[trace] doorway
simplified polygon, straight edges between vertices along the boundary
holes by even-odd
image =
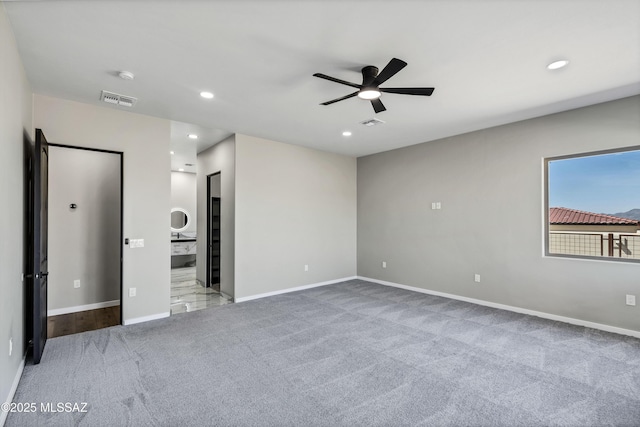
[[[171,315],[175,315],[227,304],[229,301],[221,296],[219,289],[219,272],[219,255],[219,248],[216,263],[215,255],[211,255],[207,248],[206,270],[213,273],[213,287],[208,275],[205,281],[197,280],[196,270],[197,230],[196,224],[200,221],[197,216],[197,189],[196,174],[172,171],[172,202],[173,206],[171,210],[171,252],[172,256],[171,269]],[[206,236],[217,233],[210,231],[212,224],[207,210],[207,229]],[[219,207],[217,223],[213,222],[213,227],[217,228],[218,242],[219,247]],[[214,259],[214,264],[209,263],[210,259]],[[221,198],[217,197],[218,207]],[[216,191],[214,185],[214,194],[220,194]]]
[[[34,143],[25,135],[25,248],[27,293],[25,314],[27,327],[26,336],[34,364],[39,364],[48,338],[120,324],[122,317],[122,255],[123,215],[122,211],[123,153],[110,151],[48,143],[41,129],[36,129]],[[93,162],[58,165],[59,155],[87,152],[99,155],[110,154],[111,174],[89,182],[93,184],[83,187],[85,176],[78,177],[77,171],[96,166]],[[113,300],[108,315],[111,319],[107,321],[92,311],[107,308],[103,302],[75,305],[77,300],[94,298],[99,292],[90,292],[97,287],[90,284],[103,280],[106,269],[110,269],[109,275]],[[115,244],[96,254],[105,256],[114,261],[109,265],[101,264],[101,257],[93,253],[95,262],[87,262],[93,245],[84,245],[71,239],[75,235],[81,235],[86,241],[101,242],[112,235]],[[68,294],[66,298],[58,298],[53,305],[49,302],[52,283],[60,284]],[[52,208],[57,210],[60,203],[67,204],[66,213],[73,217],[71,221],[59,222],[58,212],[51,216]],[[105,195],[105,181],[114,189],[99,207],[96,214],[92,201]],[[55,330],[55,316],[74,315],[63,320],[63,333]],[[91,216],[110,219],[111,227],[104,227]],[[74,278],[70,283],[64,277],[70,272]],[[51,156],[52,151],[56,153],[52,168]],[[51,240],[53,236],[59,241],[52,246]],[[55,307],[61,300],[66,307]],[[86,215],[90,207],[94,210],[92,215]],[[59,176],[67,177],[61,183]],[[87,252],[78,253],[78,247]],[[89,314],[93,316],[94,322],[90,321]],[[80,186],[84,191],[75,191]],[[86,214],[73,216],[79,212]]]
[[[221,275],[221,177],[221,172],[217,172],[207,176],[207,253],[206,258],[207,262],[206,273],[206,286],[212,288],[220,293]]]
[[[48,235],[50,275],[48,279],[47,325],[49,338],[103,328],[121,324],[122,316],[122,182],[123,153],[105,150],[56,144],[49,144],[49,192],[48,199],[49,231]]]

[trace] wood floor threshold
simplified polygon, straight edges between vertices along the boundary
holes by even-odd
[[[114,326],[121,324],[120,313],[120,306],[115,306],[78,312],[48,317],[47,322],[47,334],[48,338],[52,338]]]

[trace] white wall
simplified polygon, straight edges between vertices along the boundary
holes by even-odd
[[[24,201],[23,197],[24,185],[24,135],[33,138],[31,89],[21,62],[14,37],[3,5],[0,2],[0,189],[0,402],[5,402],[10,396],[15,379],[19,373],[26,346],[24,317],[25,299],[24,284],[21,279],[25,266],[23,239],[25,224],[23,218]],[[0,410],[0,426],[4,421],[7,413]],[[13,345],[12,354],[9,356],[9,342],[11,338]]]
[[[234,297],[235,269],[235,180],[235,153],[236,147],[235,134],[197,155],[197,209],[198,213],[197,236],[197,258],[196,262],[197,280],[204,284],[206,280],[207,208],[207,176],[221,171],[221,251],[220,266],[221,281],[220,286],[221,292],[230,297]]]
[[[196,205],[197,197],[197,178],[196,174],[184,172],[171,171],[171,208],[182,208],[189,212],[190,218],[190,225],[184,232],[196,232],[197,228],[197,210]]]
[[[351,277],[356,274],[356,162],[355,158],[243,135],[236,135],[236,267],[235,284],[236,298],[243,298],[305,285]],[[304,264],[309,265],[309,271],[304,271]]]
[[[640,331],[640,307],[625,306],[625,294],[640,295],[640,264],[543,257],[543,158],[631,146],[640,144],[640,97],[636,96],[612,102],[475,132],[365,157],[358,158],[358,274],[366,277],[518,307],[623,328]],[[431,203],[440,201],[442,210],[431,210]],[[476,273],[481,275],[481,283],[473,282]],[[387,268],[382,270],[381,261],[387,261]]]
[[[125,238],[144,239],[144,247],[135,249],[125,246],[123,253],[123,321],[127,323],[170,315],[170,307],[170,121],[137,114],[117,108],[94,106],[35,94],[34,99],[34,126],[42,129],[49,142],[124,152],[123,185],[123,225]],[[137,288],[137,297],[128,297],[129,290],[133,287]]]
[[[49,241],[48,309],[67,312],[84,310],[83,306],[120,300],[120,168],[121,156],[117,154],[51,146],[49,150]],[[74,280],[80,280],[81,287],[74,288]],[[69,209],[72,203],[77,205],[77,209]]]

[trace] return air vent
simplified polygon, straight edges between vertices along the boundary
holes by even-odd
[[[119,105],[127,107],[132,107],[137,103],[137,98],[132,97],[130,96],[122,95],[107,91],[103,90],[101,93],[100,100],[110,104]]]
[[[368,127],[374,126],[377,125],[384,124],[385,122],[375,118],[371,118],[373,119],[366,120],[360,123]]]

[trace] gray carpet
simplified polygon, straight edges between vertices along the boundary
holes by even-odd
[[[14,402],[87,402],[88,413],[51,413],[9,414],[7,426],[79,425],[84,426],[340,426],[397,426],[406,425],[513,426],[560,425],[569,426],[640,425],[640,340],[633,338],[355,280],[348,282],[175,316],[162,320],[50,339],[40,366],[26,366]]]

